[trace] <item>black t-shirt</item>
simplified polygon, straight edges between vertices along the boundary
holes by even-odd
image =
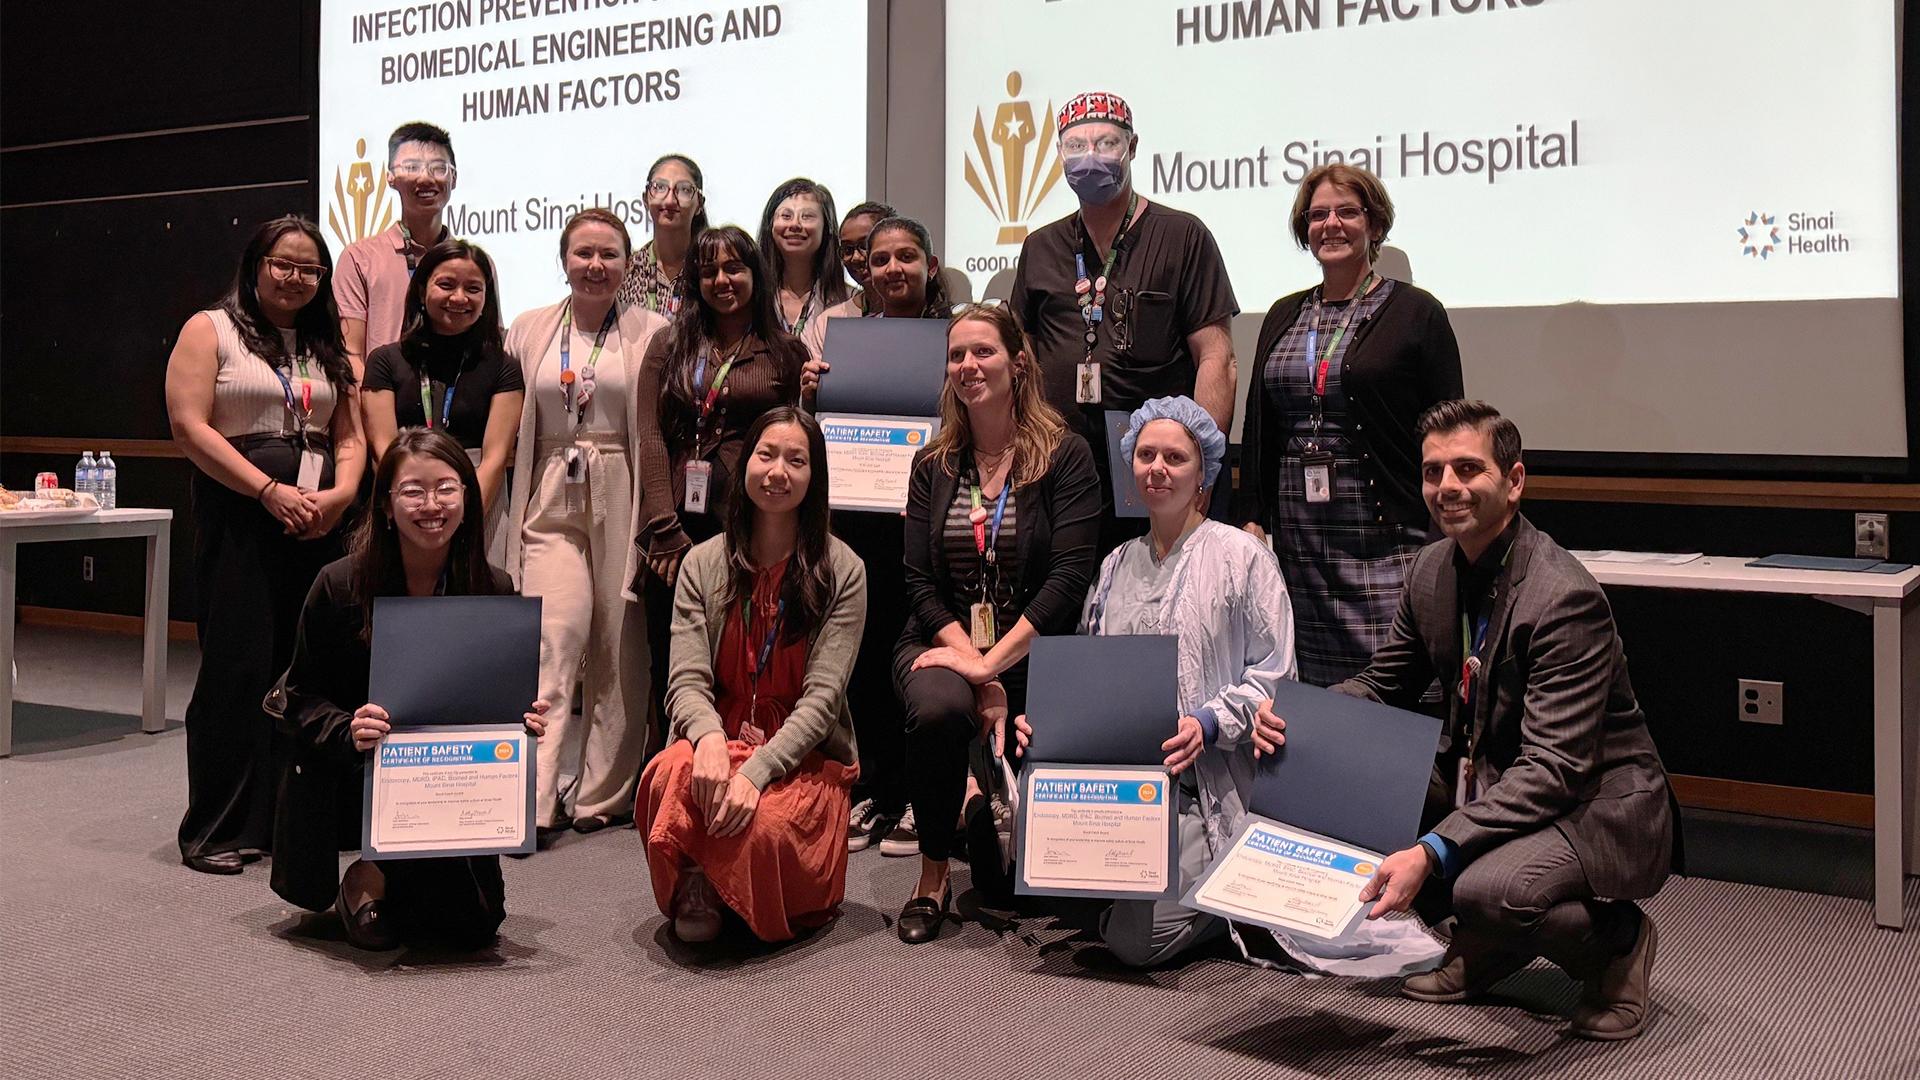
[[[483,347],[470,335],[450,337],[429,334],[376,348],[367,360],[364,389],[392,391],[398,428],[426,426],[420,391],[420,372],[424,367],[429,379],[435,427],[444,427],[465,449],[479,449],[482,443],[494,395],[525,390],[520,365],[501,349]],[[450,409],[446,397],[449,386],[454,389]]]
[[[1103,409],[1133,410],[1154,397],[1193,394],[1197,378],[1186,336],[1240,312],[1218,247],[1207,226],[1191,214],[1144,201],[1139,216],[1121,240],[1107,290],[1106,318],[1099,324],[1093,359],[1101,364],[1103,402],[1097,406],[1076,405],[1076,367],[1086,359],[1085,324],[1077,298],[1075,252],[1084,251],[1089,278],[1098,278],[1102,260],[1085,234],[1078,212],[1031,233],[1024,243],[1010,302],[1033,340],[1043,370],[1048,400],[1063,412],[1074,429],[1104,444]],[[1130,338],[1127,349],[1115,351],[1116,335]]]

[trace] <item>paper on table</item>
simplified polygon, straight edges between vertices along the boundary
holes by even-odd
[[[1650,565],[1685,565],[1701,558],[1703,553],[1669,553],[1608,550],[1595,550],[1573,551],[1574,555],[1582,561]]]

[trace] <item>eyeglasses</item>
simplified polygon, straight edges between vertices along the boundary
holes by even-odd
[[[466,486],[458,481],[446,481],[429,490],[423,486],[410,484],[396,489],[394,493],[396,499],[403,506],[410,509],[416,509],[424,505],[430,497],[436,505],[453,505],[461,500]]]
[[[683,181],[675,183],[660,179],[655,179],[646,185],[646,193],[656,199],[664,199],[671,193],[679,203],[685,204],[690,203],[701,194],[700,189],[691,182]]]
[[[956,316],[963,315],[973,310],[985,308],[998,308],[1006,305],[1008,301],[998,298],[985,298],[980,300],[953,304],[950,309],[950,314]]]
[[[774,219],[776,224],[784,225],[796,222],[810,226],[819,224],[822,220],[822,215],[818,210],[810,209],[795,210],[784,208],[776,212]]]
[[[1306,217],[1309,222],[1315,224],[1323,224],[1332,216],[1336,216],[1342,223],[1355,223],[1367,215],[1364,207],[1353,205],[1344,205],[1332,208],[1314,208],[1308,211]]]
[[[298,263],[275,256],[267,256],[262,260],[277,280],[284,282],[297,278],[302,284],[316,285],[328,271],[324,265]]]
[[[404,178],[414,178],[423,176],[438,181],[443,181],[455,176],[457,171],[453,165],[444,161],[425,161],[417,159],[408,159],[393,164],[389,170],[392,175]]]
[[[1064,157],[1077,157],[1096,154],[1104,158],[1117,158],[1127,150],[1130,141],[1118,135],[1103,135],[1091,141],[1078,137],[1066,137],[1061,140],[1061,150]]]

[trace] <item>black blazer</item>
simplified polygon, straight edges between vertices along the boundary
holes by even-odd
[[[1355,435],[1375,491],[1375,517],[1415,528],[1426,528],[1430,518],[1420,487],[1420,447],[1412,432],[1419,415],[1434,403],[1464,397],[1459,349],[1444,308],[1430,293],[1398,280],[1379,310],[1355,326],[1341,365],[1341,382],[1352,405]],[[1287,416],[1272,411],[1263,382],[1274,346],[1299,317],[1311,289],[1278,300],[1268,312],[1260,332],[1245,407],[1234,521],[1257,522],[1272,535],[1280,458],[1291,425]]]
[[[1478,797],[1432,827],[1471,860],[1508,841],[1556,824],[1565,833],[1597,895],[1623,899],[1651,896],[1667,878],[1675,831],[1667,777],[1628,678],[1625,655],[1604,592],[1578,560],[1521,516],[1506,565],[1495,579],[1485,661],[1475,689],[1473,717],[1460,718],[1459,684],[1463,658],[1455,540],[1444,539],[1421,550],[1410,569],[1392,629],[1364,672],[1332,689],[1413,710],[1437,674],[1455,714],[1449,730],[1471,729]]]
[[[339,886],[339,852],[360,847],[365,754],[354,749],[349,731],[353,712],[369,700],[370,649],[361,637],[363,618],[349,556],[330,563],[317,575],[300,616],[292,661],[285,678],[287,695],[281,729],[290,746],[289,760],[282,774],[276,811],[271,880],[272,889],[289,902],[313,911],[331,907]],[[497,594],[514,592],[508,576],[492,567]]]
[[[1016,596],[1024,617],[1044,636],[1073,632],[1096,568],[1102,506],[1100,486],[1089,445],[1080,435],[1068,432],[1057,447],[1042,479],[1014,491],[1019,559]],[[940,527],[958,487],[959,477],[949,473],[925,450],[916,457],[911,476],[905,526],[904,562],[910,614],[904,633],[905,640],[923,643],[956,618]]]

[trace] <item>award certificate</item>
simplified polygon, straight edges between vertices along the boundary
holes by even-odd
[[[1260,925],[1277,932],[1331,939],[1342,937],[1359,918],[1364,907],[1358,894],[1377,869],[1380,855],[1251,815],[1238,836],[1182,901],[1186,906],[1235,920]]]
[[[1034,764],[1023,775],[1016,847],[1019,869],[1016,892],[1023,895],[1053,895],[1129,899],[1178,899],[1176,819],[1171,779],[1165,769]]]
[[[378,859],[495,854],[533,850],[534,744],[522,723],[392,730],[374,750],[366,771],[362,858]]]
[[[833,509],[899,512],[905,510],[914,455],[928,444],[940,425],[932,418],[823,414],[818,417],[826,441],[830,502]]]

